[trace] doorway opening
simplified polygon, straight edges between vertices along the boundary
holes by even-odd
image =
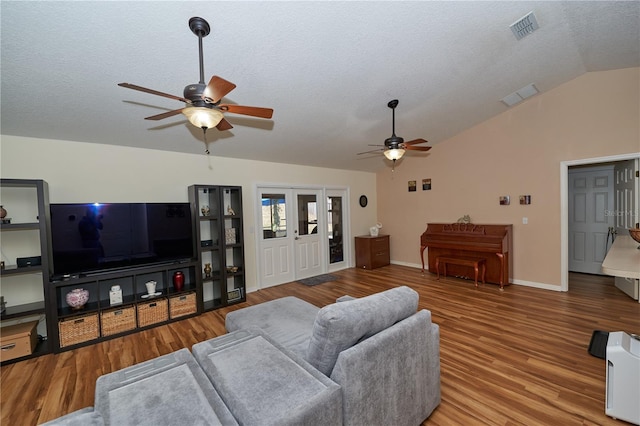
[[[632,153],[619,155],[587,159],[566,161],[561,162],[560,167],[560,186],[561,198],[560,202],[561,218],[561,236],[561,291],[569,291],[569,190],[569,168],[588,165],[597,166],[630,160],[634,160],[637,168],[640,160],[640,153]],[[631,215],[638,221],[638,183],[636,179],[635,198],[631,207],[632,211]]]

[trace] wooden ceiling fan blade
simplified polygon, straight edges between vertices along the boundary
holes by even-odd
[[[363,152],[357,153],[356,155],[366,154],[371,153],[376,153],[384,151],[384,149],[373,149],[375,150],[371,150]]]
[[[418,138],[420,139],[416,139],[406,142],[403,143],[406,145],[413,145],[423,143],[428,143],[428,141],[424,139]]]
[[[228,81],[218,76],[213,75],[204,91],[202,95],[202,99],[209,103],[215,103],[219,102],[222,98],[232,91],[236,86],[235,84]]]
[[[218,106],[222,111],[226,111],[232,113],[252,116],[269,119],[272,118],[273,113],[273,109],[269,108],[246,106],[230,104],[222,104]]]
[[[404,149],[407,150],[425,151],[429,151],[431,148],[432,147],[414,146],[404,146]]]
[[[219,131],[223,131],[228,130],[233,128],[233,127],[227,120],[223,118],[220,122],[216,127]]]
[[[155,120],[155,121],[159,120],[180,114],[182,112],[182,108],[180,109],[174,110],[159,114],[151,116],[144,118],[147,120]]]
[[[191,104],[191,101],[187,99],[162,92],[136,85],[128,83],[119,83],[118,86],[127,88],[147,93],[168,98],[180,101]]]

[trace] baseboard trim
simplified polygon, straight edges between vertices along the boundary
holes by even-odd
[[[511,282],[514,285],[518,285],[530,287],[559,292],[563,291],[560,285],[556,285],[543,283],[535,282],[524,280],[512,279]],[[394,261],[390,261],[391,264],[415,268],[419,269],[423,268],[421,264],[417,264],[406,262]],[[428,269],[428,265],[425,264],[425,271],[429,270]]]

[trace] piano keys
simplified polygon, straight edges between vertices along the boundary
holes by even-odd
[[[429,223],[420,239],[421,243],[420,248],[423,273],[424,271],[424,252],[428,247],[428,268],[430,272],[436,273],[436,257],[473,257],[486,259],[486,281],[490,283],[499,284],[501,289],[506,285],[509,285],[512,279],[512,265],[513,261],[512,246],[512,225],[457,223],[448,224],[438,223]],[[449,275],[468,277],[469,268],[461,265],[452,265],[447,267]]]

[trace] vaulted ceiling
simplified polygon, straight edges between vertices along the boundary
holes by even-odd
[[[205,81],[216,74],[238,85],[223,102],[274,108],[272,120],[227,114],[232,130],[206,132],[211,155],[373,172],[389,166],[381,153],[356,155],[391,136],[391,114],[387,101],[400,99],[396,114],[396,134],[407,139],[424,138],[434,145],[509,108],[499,100],[532,82],[541,93],[588,72],[640,66],[640,2],[580,1],[471,1],[378,2],[356,1],[221,1],[121,1],[1,1],[1,134],[129,146],[206,155],[202,131],[190,125],[182,114],[156,122],[143,118],[185,106],[178,101],[118,87],[124,81],[181,97],[185,86],[199,81],[198,40],[188,27],[190,17],[199,16],[208,20],[212,32],[203,40]],[[509,26],[533,10],[540,29],[517,41]],[[419,157],[433,153],[410,153]]]

